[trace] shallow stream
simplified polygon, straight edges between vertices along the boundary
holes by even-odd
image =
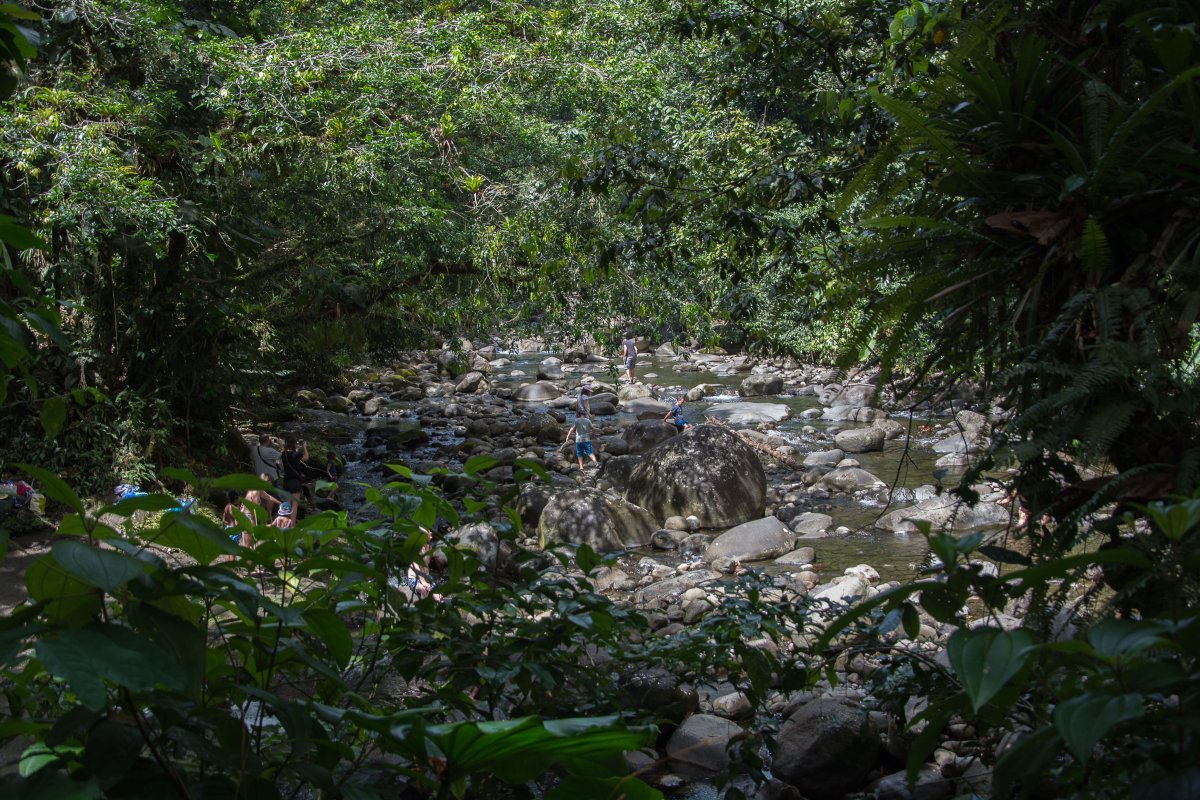
[[[816,570],[824,577],[840,574],[846,567],[866,562],[877,569],[885,581],[911,579],[914,567],[922,562],[928,548],[923,537],[899,534],[875,530],[873,522],[889,509],[881,504],[865,504],[843,496],[818,503],[814,509],[833,517],[833,527],[845,526],[853,533],[811,541],[817,552]],[[415,417],[388,417],[375,420],[327,412],[312,412],[311,423],[335,446],[344,462],[339,493],[343,502],[352,514],[362,506],[366,485],[379,485],[387,480],[378,462],[364,459],[365,439],[373,426],[418,425]],[[685,405],[685,415],[692,423],[702,422],[706,410],[722,403],[742,401],[736,391],[746,374],[719,374],[712,371],[676,372],[674,359],[659,357],[639,357],[637,379],[656,387],[661,398],[682,394],[700,384],[708,384],[711,393],[702,400]],[[910,488],[938,482],[934,465],[937,456],[929,447],[933,440],[920,438],[934,420],[913,419],[913,438],[888,441],[881,452],[854,455],[863,468],[893,486]],[[753,401],[785,404],[793,414],[773,430],[803,452],[832,449],[830,429],[851,427],[855,424],[800,417],[805,410],[824,407],[813,397],[797,396],[754,397]],[[493,372],[492,384],[515,386],[535,380],[540,362],[550,354],[542,353],[506,354],[514,362]],[[455,435],[453,423],[427,430],[432,440],[409,457],[414,461],[431,460],[461,439]],[[767,471],[768,484],[777,485],[791,478],[789,472]],[[593,372],[599,380],[615,383],[606,371]],[[575,383],[575,376],[568,375],[567,384]],[[452,469],[462,465],[451,462],[445,465]]]

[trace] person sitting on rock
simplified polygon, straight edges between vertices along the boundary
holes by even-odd
[[[676,399],[670,411],[663,418],[664,421],[672,421],[676,427],[677,431],[681,433],[692,426],[684,420],[683,411],[683,407],[685,400],[682,396]]]

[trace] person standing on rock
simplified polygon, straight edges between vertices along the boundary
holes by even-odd
[[[634,341],[632,332],[626,331],[624,339],[622,343],[622,355],[626,371],[626,381],[631,384],[635,381],[633,371],[637,353],[636,343]]]
[[[593,425],[589,410],[585,413],[581,413],[577,410],[575,423],[567,432],[564,442],[565,445],[574,433],[575,437],[575,451],[580,471],[584,471],[584,455],[588,456],[593,464],[599,464],[593,452],[591,440]],[[585,399],[591,388],[585,386],[581,394],[581,399]]]
[[[269,434],[264,433],[259,436],[259,443],[252,448],[252,457],[254,468],[254,474],[278,487],[280,478],[280,466],[281,452],[274,447],[272,439]]]
[[[681,433],[692,426],[684,419],[683,413],[684,397],[680,396],[675,401],[670,411],[664,416],[663,421],[671,420],[676,427],[677,432]]]

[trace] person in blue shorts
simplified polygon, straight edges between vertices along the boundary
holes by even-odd
[[[593,464],[599,464],[593,452],[591,439],[592,429],[592,419],[586,415],[577,415],[574,425],[568,430],[564,444],[568,441],[573,433],[576,439],[575,451],[579,469],[584,471],[584,457],[588,456]]]
[[[683,397],[678,397],[670,410],[664,417],[664,421],[671,420],[676,427],[677,431],[681,433],[692,426],[684,420],[683,411],[683,406],[685,401]]]

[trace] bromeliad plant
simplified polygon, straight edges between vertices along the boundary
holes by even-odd
[[[31,601],[0,621],[0,659],[7,711],[0,738],[27,741],[17,774],[7,775],[0,786],[25,798],[102,797],[297,797],[304,791],[347,797],[486,797],[527,795],[650,798],[660,795],[625,771],[622,753],[652,740],[655,729],[625,724],[592,680],[590,718],[548,719],[577,698],[568,687],[578,646],[559,656],[554,642],[585,639],[606,648],[636,619],[615,627],[593,595],[567,581],[516,582],[508,588],[482,578],[471,555],[454,551],[437,599],[406,595],[399,580],[418,558],[438,515],[457,521],[455,511],[434,489],[417,481],[397,481],[372,491],[381,519],[351,525],[344,515],[328,513],[283,530],[244,522],[235,532],[222,529],[203,515],[174,512],[175,499],[153,494],[90,512],[68,486],[46,471],[29,468],[49,497],[71,509],[49,554],[29,566],[25,579]],[[237,474],[206,482],[180,471],[175,476],[202,490],[264,488],[258,480]],[[242,549],[229,537],[249,530],[256,546]],[[164,512],[154,525],[131,524],[146,512]]]

